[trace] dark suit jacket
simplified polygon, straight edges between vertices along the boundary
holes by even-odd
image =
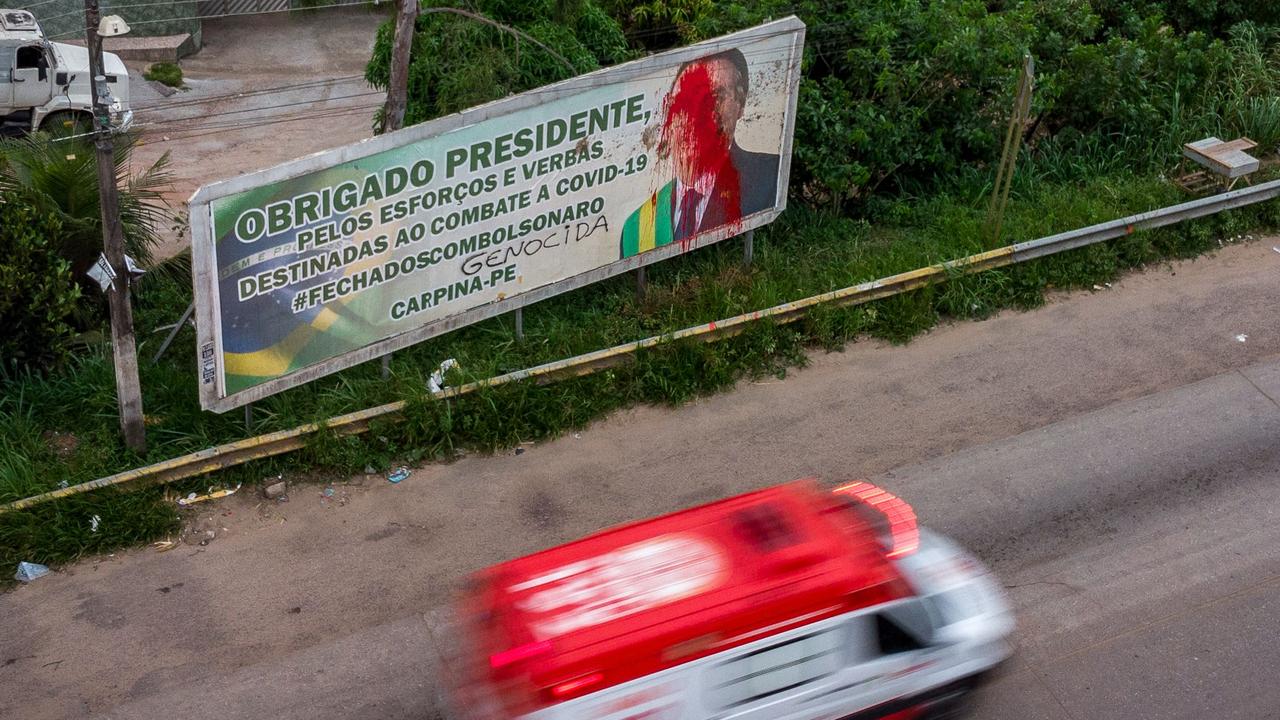
[[[745,216],[773,207],[776,199],[779,163],[779,155],[749,152],[734,143],[730,151],[731,160],[738,172],[739,188],[728,188],[723,175],[718,181],[702,217],[693,234],[699,234]],[[728,204],[736,196],[739,200],[738,214],[734,215]],[[681,227],[674,227],[675,241],[684,239]]]
[[[780,157],[776,154],[756,153],[744,150],[735,142],[731,149],[731,156],[739,174],[741,185],[741,216],[746,216],[774,206],[776,198]]]
[[[693,234],[704,232],[751,214],[773,207],[776,199],[780,156],[746,151],[735,144],[731,148],[731,158],[738,173],[739,188],[730,188],[722,176],[719,181],[697,227],[693,230]],[[671,180],[654,193],[625,220],[620,239],[620,258],[626,258],[688,238],[682,228],[676,227],[674,216],[679,200],[676,196],[675,181]],[[738,198],[739,206],[736,213],[731,213],[729,204],[734,196]]]

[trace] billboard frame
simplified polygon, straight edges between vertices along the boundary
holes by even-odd
[[[270,168],[202,186],[188,200],[192,239],[193,286],[197,332],[198,387],[202,409],[222,413],[455,330],[727,239],[772,222],[786,207],[798,89],[806,26],[794,15],[735,33],[564,80],[400,130],[291,161]],[[439,136],[450,131],[557,100],[618,80],[609,80],[623,71],[643,75],[750,42],[795,33],[786,67],[787,79],[786,102],[775,206],[742,218],[739,222],[707,232],[686,243],[674,243],[619,260],[560,281],[471,308],[332,357],[231,394],[225,392],[218,278],[215,262],[216,240],[213,236],[213,201],[269,184],[281,182]]]

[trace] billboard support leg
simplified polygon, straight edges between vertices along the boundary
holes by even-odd
[[[524,341],[523,313],[523,307],[519,308],[516,308],[514,312],[515,334],[517,341]]]
[[[392,353],[388,353],[381,357],[381,379],[385,380],[389,379],[390,373],[390,364]]]
[[[646,272],[646,267],[640,267],[635,270],[636,290],[636,299],[637,303],[643,303],[645,296],[647,287]]]
[[[157,364],[177,335],[188,322],[194,310],[194,301],[189,304],[179,320],[172,328],[153,358],[152,363]]]
[[[244,425],[246,433],[252,432],[252,412],[253,404],[249,403],[244,406]]]
[[[752,264],[754,251],[754,230],[749,230],[744,234],[743,259],[743,264],[748,267]]]

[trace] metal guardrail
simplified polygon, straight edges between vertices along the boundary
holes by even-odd
[[[712,341],[737,335],[753,323],[766,319],[785,324],[803,318],[807,310],[820,305],[853,306],[903,293],[948,279],[1027,261],[1132,234],[1137,231],[1157,228],[1280,197],[1280,180],[1237,190],[985,252],[751,312],[458,386],[435,393],[437,399],[461,396],[482,389],[530,379],[544,381],[585,375],[628,362],[638,351],[681,340]],[[161,484],[198,476],[254,460],[290,452],[304,447],[308,437],[327,431],[343,437],[368,431],[371,420],[397,417],[407,405],[400,401],[335,417],[321,423],[313,423],[210,448],[159,463],[0,505],[0,514],[32,507],[45,502],[98,489],[135,482]]]

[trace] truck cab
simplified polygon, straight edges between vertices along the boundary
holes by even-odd
[[[27,11],[0,9],[0,131],[9,135],[45,130],[50,131],[72,128],[91,129],[93,120],[92,87],[88,52],[84,47],[48,41],[34,16]],[[104,72],[110,95],[108,101],[114,129],[128,129],[134,115],[128,108],[128,70],[117,55],[104,53]]]

